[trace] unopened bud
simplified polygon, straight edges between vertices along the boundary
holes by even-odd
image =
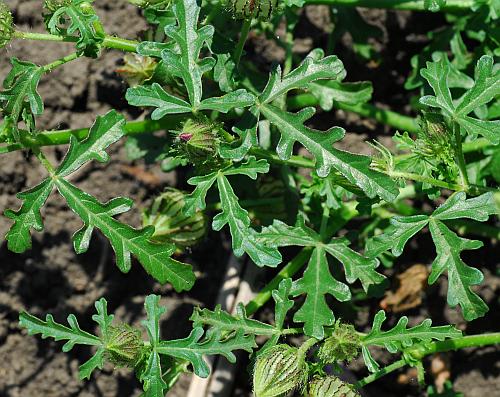
[[[205,118],[198,118],[196,119],[188,119],[183,125],[181,131],[177,132],[177,147],[181,153],[192,163],[197,166],[204,166],[217,163],[220,159],[218,154],[220,143],[220,126],[217,124]]]
[[[318,353],[318,357],[325,363],[334,363],[338,361],[350,361],[358,356],[359,351],[361,347],[361,341],[359,336],[353,326],[349,324],[340,323],[338,322],[332,335],[326,339],[320,347]]]
[[[254,368],[253,380],[255,397],[274,397],[281,396],[303,385],[307,375],[307,366],[304,356],[297,348],[285,344],[281,344],[271,348],[266,352],[257,358]]]
[[[185,205],[185,194],[179,190],[170,188],[155,199],[150,209],[143,213],[143,226],[153,225],[155,229],[152,239],[159,242],[170,242],[182,247],[186,247],[195,245],[202,240],[206,232],[206,219],[202,211],[198,211],[190,216],[186,216],[182,211]]]
[[[317,378],[313,379],[313,381],[309,383],[309,390],[307,396],[310,397],[360,397],[360,394],[355,390],[353,386],[343,381],[337,377],[333,376],[328,376],[323,378]]]
[[[58,10],[63,7],[69,6],[71,4],[71,0],[45,0],[44,5],[44,9],[50,14],[52,14]]]
[[[0,48],[5,47],[11,40],[13,36],[14,32],[14,28],[12,15],[8,6],[4,3],[0,1]]]
[[[276,12],[279,8],[279,0],[228,0],[226,1],[228,11],[233,15],[235,19],[253,19],[269,20]]]
[[[107,337],[105,341],[105,345],[106,357],[114,364],[120,367],[135,367],[142,357],[144,352],[144,343],[141,337],[141,332],[138,330],[126,324],[119,324],[121,325],[109,327]]]

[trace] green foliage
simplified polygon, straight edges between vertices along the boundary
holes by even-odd
[[[463,132],[475,138],[478,134],[483,136],[496,145],[500,143],[500,121],[491,121],[469,116],[471,112],[476,111],[482,106],[486,105],[497,96],[500,95],[500,70],[493,70],[493,57],[485,55],[481,57],[476,66],[475,73],[475,83],[459,101],[454,101],[450,91],[450,78],[451,70],[450,65],[445,56],[441,56],[436,62],[427,62],[427,68],[421,70],[422,76],[428,81],[436,96],[425,96],[420,99],[421,103],[430,107],[440,109],[444,115],[460,126]]]
[[[196,278],[191,266],[174,258],[177,250],[189,257],[190,248],[202,240],[209,220],[215,233],[226,229],[231,238],[231,250],[238,258],[246,254],[256,265],[269,267],[261,280],[269,282],[247,306],[237,301],[233,311],[195,306],[186,338],[163,340],[159,328],[165,310],[156,294],[145,299],[146,319],[141,322],[142,329],[114,321],[104,297],[95,303],[96,335],[82,330],[74,314],[68,315],[68,325],[56,323],[50,314],[43,320],[22,311],[19,324],[30,333],[65,341],[63,352],[78,344],[92,346],[96,353],[80,367],[80,379],[87,379],[106,364],[132,369],[143,387],[145,397],[163,397],[185,371],[205,378],[211,373],[206,356],[221,355],[234,363],[237,349],[251,353],[255,397],[272,397],[294,392],[309,396],[360,396],[353,386],[327,374],[332,366],[339,370],[338,362],[353,360],[361,351],[371,375],[357,382],[356,389],[403,365],[416,366],[423,380],[422,358],[435,352],[498,342],[498,334],[465,337],[452,325],[434,326],[429,318],[410,328],[406,315],[388,330],[381,330],[387,315],[382,310],[375,315],[372,328],[365,335],[346,322],[359,307],[383,292],[388,271],[378,268],[394,266],[396,258],[409,251],[408,242],[420,232],[428,230],[437,251],[427,280],[431,285],[447,274],[447,304],[460,307],[467,322],[483,316],[489,308],[473,289],[483,281],[481,269],[465,264],[461,253],[482,247],[483,241],[469,239],[468,234],[497,239],[499,204],[500,82],[498,26],[500,2],[483,0],[464,3],[444,0],[427,0],[396,5],[434,12],[452,10],[440,31],[431,32],[423,50],[412,57],[412,71],[404,87],[421,90],[412,110],[422,115],[416,120],[370,103],[374,89],[370,81],[345,82],[347,71],[335,52],[342,36],[342,54],[370,69],[386,66],[374,43],[383,30],[367,21],[358,8],[330,5],[331,22],[319,43],[328,43],[304,56],[294,45],[300,35],[303,0],[228,1],[220,4],[190,0],[132,0],[150,25],[140,42],[107,35],[89,0],[45,0],[45,20],[49,34],[15,31],[9,9],[0,1],[0,48],[16,38],[76,43],[76,52],[42,66],[13,58],[0,95],[0,154],[23,149],[41,162],[48,175],[37,185],[17,195],[22,202],[20,209],[4,211],[13,223],[6,236],[8,249],[20,254],[32,248],[32,231],[44,231],[43,206],[55,190],[83,223],[72,239],[76,253],[87,252],[95,228],[110,241],[120,271],[129,272],[133,256],[157,282],[170,283],[177,292],[192,289]],[[40,132],[36,120],[45,108],[36,88],[45,74],[82,56],[98,58],[105,48],[128,52],[119,71],[130,86],[125,95],[127,102],[150,113],[139,121],[127,122],[115,109],[98,118],[89,130]],[[160,187],[150,209],[143,212],[143,228],[137,230],[116,218],[132,209],[132,200],[119,196],[104,202],[78,188],[74,174],[93,161],[109,162],[108,147],[130,134],[125,148],[131,160],[158,162],[165,173],[184,167],[176,174],[179,187],[194,186],[189,194],[172,187]],[[333,126],[325,131],[314,128],[332,117],[337,109],[368,117],[401,131],[394,134],[395,150],[374,141],[375,156],[354,153],[344,128]],[[245,55],[249,30],[253,41],[265,39],[284,49],[283,66],[272,64],[269,75],[258,61]],[[374,345],[402,355],[402,359],[381,370],[369,351]],[[57,166],[44,156],[43,145],[70,143],[67,153]],[[273,297],[274,321],[251,315]],[[280,263],[294,253],[297,246],[303,250],[288,263]],[[395,103],[400,97],[386,101],[378,94],[376,102]],[[308,336],[299,348],[286,343],[301,340]],[[349,128],[351,117],[342,117]]]
[[[372,357],[368,349],[369,346],[380,346],[385,347],[390,353],[402,352],[406,349],[419,343],[425,343],[434,340],[444,341],[447,338],[456,338],[462,336],[462,332],[450,325],[446,326],[438,326],[432,327],[432,320],[426,318],[422,323],[411,328],[407,328],[408,320],[406,316],[401,317],[396,325],[391,329],[387,331],[382,331],[381,327],[386,318],[385,312],[381,309],[374,317],[373,325],[371,330],[367,335],[362,338],[362,349],[363,357],[368,368],[372,373],[379,369],[378,365]]]
[[[104,34],[98,18],[91,4],[94,0],[72,0],[58,1],[46,0],[45,7],[48,12],[45,15],[46,26],[50,33],[75,37],[75,32],[77,39],[76,46],[78,54],[93,57],[97,57],[100,49],[100,44],[104,38]]]
[[[204,209],[206,205],[205,201],[208,190],[216,183],[219,191],[222,211],[214,217],[212,225],[213,229],[218,231],[228,224],[232,238],[232,247],[235,255],[240,256],[247,253],[258,266],[268,266],[275,267],[281,262],[281,256],[276,249],[263,246],[258,242],[256,231],[250,227],[250,218],[247,211],[241,207],[227,176],[234,175],[244,175],[255,180],[258,173],[267,173],[270,165],[264,160],[257,160],[253,157],[249,157],[248,161],[227,167],[207,175],[194,177],[188,180],[189,184],[196,186],[195,190],[185,199],[186,203],[184,210],[187,215],[191,215],[198,209]]]
[[[327,254],[331,255],[344,265],[346,281],[352,283],[359,279],[366,291],[373,284],[379,284],[385,277],[374,270],[379,265],[377,260],[367,258],[362,256],[348,247],[348,241],[344,238],[335,238],[325,243],[322,236],[306,226],[302,219],[297,226],[293,227],[276,220],[273,225],[263,229],[259,236],[265,244],[274,247],[291,246],[314,247],[307,267],[302,278],[294,282],[291,292],[292,296],[307,295],[304,303],[294,316],[294,321],[304,323],[304,331],[307,335],[321,340],[324,336],[324,327],[333,325],[335,318],[325,299],[326,295],[330,294],[340,301],[347,301],[352,297],[348,286],[334,278],[330,272],[327,258]]]
[[[394,256],[401,255],[407,242],[416,234],[428,225],[436,248],[437,256],[432,265],[432,269],[428,283],[433,284],[442,273],[447,272],[449,281],[448,290],[448,303],[452,306],[460,305],[465,319],[469,321],[484,315],[488,309],[486,305],[470,287],[481,283],[483,276],[480,270],[466,265],[460,257],[461,251],[481,248],[482,242],[475,240],[470,240],[459,237],[446,226],[446,221],[463,218],[467,218],[479,221],[486,221],[490,215],[498,214],[493,193],[486,193],[475,198],[466,199],[466,193],[458,192],[453,195],[430,215],[420,215],[392,218],[390,227],[381,235],[368,240],[366,255],[370,257],[375,257],[390,249]]]
[[[0,103],[4,117],[8,116],[13,123],[17,124],[23,115],[23,110],[28,109],[34,115],[40,115],[44,108],[42,99],[36,90],[44,70],[36,64],[29,62],[21,61],[16,58],[11,58],[12,69],[3,81],[3,89],[0,93]]]

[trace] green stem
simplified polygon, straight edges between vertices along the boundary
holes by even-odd
[[[300,347],[297,354],[298,356],[302,356],[304,357],[307,353],[309,349],[317,343],[318,343],[318,339],[314,338],[310,338],[306,340]]]
[[[56,68],[64,64],[77,59],[79,58],[79,56],[76,52],[72,54],[68,55],[44,66],[43,67],[43,72],[46,73],[53,71]]]
[[[335,6],[364,7],[371,8],[384,8],[400,10],[421,11],[426,11],[424,0],[305,0],[305,5],[310,4],[321,4]],[[451,11],[465,11],[471,8],[474,4],[474,0],[447,0],[445,6],[441,7],[442,10]]]
[[[54,167],[39,148],[34,148],[33,151],[35,155],[46,169],[51,176],[55,176],[56,171]]]
[[[299,254],[280,270],[278,274],[263,288],[260,291],[246,306],[246,311],[249,316],[255,313],[259,309],[271,298],[273,290],[278,288],[279,285],[282,280],[292,277],[306,264],[312,252],[312,247],[308,247],[301,250]]]
[[[355,383],[355,388],[361,388],[370,383],[396,370],[405,366],[406,362],[403,358],[378,371],[370,375]]]
[[[458,164],[461,181],[463,188],[463,190],[468,191],[469,187],[469,183],[466,166],[465,160],[462,148],[462,139],[460,131],[460,128],[457,123],[453,122],[453,130],[455,138],[455,143],[456,159]]]
[[[245,19],[242,25],[240,36],[236,47],[233,55],[233,59],[237,68],[238,68],[246,41],[251,28],[252,18],[248,18],[250,19]]]
[[[422,345],[406,351],[412,358],[421,361],[425,356],[437,353],[445,352],[472,347],[479,347],[491,345],[500,344],[500,332],[498,333],[491,333],[476,335],[465,336],[453,339],[442,341],[431,342],[422,346]],[[355,384],[355,387],[360,388],[406,365],[407,363],[405,359],[401,359],[386,367],[366,377]]]
[[[39,33],[16,31],[13,37],[26,40],[51,41],[56,42],[74,42],[78,41],[78,37],[53,35],[51,34]],[[103,40],[101,44],[104,48],[115,49],[121,50],[125,52],[137,52],[137,47],[139,42],[108,35],[106,35]]]
[[[382,109],[367,103],[364,104],[350,105],[343,103],[334,101],[333,105],[335,108],[344,110],[359,114],[361,116],[374,119],[379,122],[403,131],[407,131],[411,133],[416,133],[421,130],[415,119],[389,110]],[[311,94],[300,94],[288,99],[287,104],[289,110],[300,109],[309,106],[314,106],[318,105],[318,99]]]

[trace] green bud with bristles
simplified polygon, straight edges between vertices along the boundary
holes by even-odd
[[[318,358],[327,364],[334,363],[338,361],[350,361],[358,356],[361,345],[361,340],[358,334],[352,325],[343,323],[337,321],[334,332],[331,336],[324,340],[318,351]]]
[[[44,3],[44,8],[49,14],[53,14],[55,12],[59,9],[63,7],[69,6],[71,4],[71,0],[45,0]]]
[[[219,149],[221,141],[221,124],[212,121],[205,117],[197,117],[199,118],[188,119],[182,126],[181,131],[175,131],[176,137],[176,147],[179,155],[184,157],[193,164],[198,167],[208,168],[215,167],[223,162],[219,155]]]
[[[106,358],[111,362],[119,367],[128,367],[133,368],[140,362],[144,354],[144,343],[141,337],[141,332],[127,324],[121,324],[117,326],[111,326],[109,327],[104,346],[106,354]]]
[[[343,381],[337,377],[333,376],[328,376],[326,377],[313,379],[309,384],[308,392],[307,397],[360,397],[360,394],[356,391],[352,385]]]
[[[181,247],[186,247],[195,245],[201,241],[206,233],[207,227],[206,218],[202,211],[198,211],[190,216],[186,216],[182,211],[185,205],[185,195],[182,191],[172,188],[168,188],[165,192],[155,199],[151,207],[143,213],[143,225],[147,226],[151,225],[155,227],[155,231],[152,237],[153,241],[173,243]]]
[[[271,348],[258,357],[255,364],[253,377],[254,393],[254,397],[274,397],[281,396],[295,389],[303,386],[307,376],[307,366],[304,355],[299,349],[285,344],[280,344]]]
[[[14,34],[13,18],[9,8],[4,2],[0,2],[0,48],[5,47],[11,40]]]

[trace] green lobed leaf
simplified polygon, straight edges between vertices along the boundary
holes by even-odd
[[[498,214],[498,210],[495,204],[494,194],[490,192],[467,200],[465,192],[457,192],[451,196],[448,200],[434,211],[432,215],[433,219],[438,219],[442,221],[447,220],[463,218],[468,218],[483,222],[487,221],[490,215]]]
[[[126,95],[126,99],[130,105],[145,107],[150,106],[156,108],[151,115],[152,120],[158,120],[169,114],[192,113],[192,108],[190,104],[182,99],[167,93],[158,83],[154,83],[150,86],[141,86],[128,88]]]
[[[240,256],[247,253],[252,260],[259,266],[265,266],[276,267],[281,261],[281,255],[277,249],[261,245],[257,238],[257,233],[250,226],[251,221],[247,211],[240,206],[238,197],[235,194],[229,181],[223,173],[217,173],[217,184],[221,203],[222,211],[214,217],[212,224],[213,229],[217,231],[221,230],[227,224],[229,227],[232,238],[232,248],[235,255]]]
[[[160,296],[151,294],[146,297],[144,305],[147,315],[147,319],[141,322],[147,332],[151,347],[151,350],[147,359],[144,370],[140,373],[139,378],[143,383],[144,397],[163,397],[168,387],[167,383],[163,380],[160,356],[157,350],[160,340],[160,317],[166,312],[166,308],[160,306]]]
[[[212,97],[202,100],[199,106],[198,110],[214,110],[219,112],[226,113],[231,110],[235,108],[243,108],[248,107],[254,105],[255,101],[255,96],[243,89],[238,89],[238,90],[230,92],[220,97]]]
[[[246,335],[241,331],[236,332],[229,338],[224,338],[217,332],[211,332],[209,339],[202,339],[204,332],[202,327],[195,327],[189,336],[183,339],[166,341],[161,341],[157,349],[158,353],[182,359],[188,360],[193,366],[194,371],[196,375],[205,378],[210,374],[210,370],[207,364],[203,358],[206,355],[221,355],[227,358],[229,362],[233,363],[237,360],[233,352],[234,350],[244,350],[251,353],[256,346],[253,336]]]
[[[464,96],[454,102],[451,94],[450,87],[451,66],[447,59],[445,54],[441,54],[435,62],[427,62],[427,68],[421,70],[421,75],[428,81],[436,96],[425,96],[420,99],[421,103],[428,106],[442,109],[445,115],[457,123],[471,136],[482,135],[492,143],[496,145],[500,143],[500,121],[482,120],[468,115],[473,111],[477,111],[483,106],[500,94],[500,69],[493,69],[493,58],[488,55],[482,56],[476,65],[474,86],[468,90]]]
[[[140,381],[143,383],[143,388],[144,392],[143,397],[164,397],[166,389],[168,391],[168,385],[163,379],[159,353],[155,350],[152,350],[146,362],[146,366],[139,376]]]
[[[48,314],[45,321],[39,319],[26,312],[21,312],[19,316],[19,325],[22,327],[27,329],[29,335],[41,334],[42,338],[52,338],[56,341],[67,340],[62,349],[64,353],[71,350],[75,344],[98,346],[101,346],[102,344],[99,338],[80,329],[77,319],[73,314],[70,314],[67,319],[69,327],[63,325],[55,322],[52,315]]]
[[[206,175],[193,177],[188,180],[188,184],[196,186],[195,190],[190,194],[185,197],[185,206],[183,210],[185,215],[190,216],[194,214],[198,209],[203,210],[206,208],[206,195],[217,179],[217,171]]]
[[[345,284],[336,280],[331,274],[329,268],[325,250],[323,247],[316,247],[312,253],[308,264],[302,278],[294,282],[291,292],[292,296],[306,295],[304,303],[295,314],[293,320],[296,322],[304,323],[304,333],[308,336],[321,339],[325,336],[324,327],[333,325],[335,320],[334,314],[328,305],[325,298],[328,293],[340,301],[348,301],[351,297],[349,287]]]
[[[386,318],[385,312],[381,309],[374,317],[373,325],[371,331],[362,338],[363,350],[363,355],[368,367],[372,368],[371,372],[375,372],[378,366],[371,356],[367,346],[382,346],[392,353],[400,352],[418,343],[427,343],[435,340],[442,341],[448,338],[457,338],[462,336],[462,332],[451,325],[432,327],[432,320],[426,319],[420,324],[407,329],[408,319],[406,316],[401,317],[398,322],[392,329],[385,331],[381,330],[382,325]]]
[[[220,305],[217,305],[214,311],[207,309],[195,308],[190,319],[193,323],[193,328],[208,326],[212,332],[218,332],[222,334],[230,332],[235,332],[255,337],[257,335],[271,336],[280,333],[280,330],[273,326],[259,321],[248,318],[246,312],[245,307],[242,303],[238,303],[235,314],[234,315],[222,310]]]
[[[23,109],[28,105],[33,115],[38,115],[42,114],[44,108],[42,99],[38,93],[37,88],[43,72],[43,68],[31,62],[21,61],[14,57],[10,59],[12,65],[12,69],[6,77],[3,83],[3,89],[0,93],[0,107],[4,116],[9,116],[11,121],[15,124],[20,120]]]
[[[100,24],[99,19],[90,4],[94,0],[71,0],[66,2],[47,18],[46,22],[49,32],[56,35],[71,36],[77,33],[78,40],[76,46],[78,54],[93,57],[97,57],[100,49],[100,44],[104,39],[104,35],[96,26]]]
[[[260,112],[257,106],[253,106],[243,114],[243,116],[236,125],[232,129],[240,138],[236,145],[224,144],[221,145],[220,152],[221,157],[238,161],[242,160],[248,152],[251,147],[258,145],[257,133],[258,123],[260,115]]]
[[[31,229],[41,232],[44,227],[40,211],[52,191],[54,185],[52,180],[47,178],[38,185],[27,191],[20,193],[16,196],[24,202],[18,211],[6,210],[5,214],[6,217],[14,220],[14,223],[5,237],[8,242],[8,249],[16,253],[22,253],[32,248]]]
[[[113,109],[103,116],[99,116],[91,128],[87,137],[83,141],[78,141],[76,137],[71,136],[70,143],[70,147],[63,161],[57,170],[56,174],[61,177],[65,177],[73,173],[86,163],[93,160],[104,163],[109,161],[109,155],[104,151],[110,146],[124,136],[125,118]]]
[[[272,291],[272,296],[275,302],[275,327],[281,330],[283,329],[286,316],[288,312],[294,305],[294,301],[288,298],[290,297],[292,286],[292,278],[288,278],[281,281],[277,289]]]
[[[178,22],[178,26],[166,26],[165,31],[168,36],[177,43],[177,47],[175,50],[167,49],[162,52],[162,58],[171,73],[175,76],[180,77],[183,81],[187,91],[191,105],[193,109],[198,109],[202,96],[202,77],[204,73],[212,69],[215,63],[214,59],[209,57],[199,61],[200,52],[204,45],[211,42],[214,32],[214,28],[210,25],[206,25],[201,28],[197,29],[200,8],[196,0],[174,0],[173,11]]]
[[[301,64],[295,69],[286,75],[282,75],[281,67],[279,65],[275,67],[271,73],[267,84],[259,98],[260,103],[265,104],[269,103],[291,90],[296,89],[306,89],[311,82],[323,79],[333,79],[342,80],[345,76],[345,70],[341,61],[335,56],[328,56],[324,58],[322,51],[316,51],[316,53],[307,56]]]
[[[92,372],[96,369],[101,369],[104,367],[105,355],[105,348],[99,348],[93,356],[79,367],[79,380],[90,379]]]
[[[373,88],[371,82],[346,83],[335,81],[327,81],[325,82],[316,82],[308,85],[308,92],[318,99],[319,105],[324,111],[329,111],[333,109],[334,105],[338,102],[351,105],[355,105],[368,102],[372,98]]]
[[[333,144],[344,137],[346,131],[339,127],[334,127],[326,131],[317,131],[305,126],[304,122],[313,116],[315,112],[314,108],[306,108],[295,114],[289,113],[271,105],[262,105],[260,109],[263,115],[281,131],[281,137],[276,150],[281,159],[286,160],[291,157],[295,142],[299,142],[316,158],[316,169],[319,177],[325,177],[331,172],[332,168],[337,170],[350,182],[360,187],[368,197],[372,198],[378,195],[386,201],[393,201],[397,196],[399,191],[396,184],[388,176],[370,169],[371,157],[351,153],[334,148]]]
[[[433,240],[436,247],[437,256],[432,264],[432,268],[429,277],[429,284],[435,283],[439,276],[446,271],[448,278],[448,287],[447,302],[452,307],[459,305],[462,309],[464,317],[468,322],[482,316],[488,311],[488,307],[480,297],[471,290],[471,286],[479,284],[483,281],[483,275],[479,269],[468,266],[462,260],[460,255],[463,250],[468,250],[477,249],[483,246],[482,242],[475,240],[470,240],[459,237],[441,222],[432,218],[429,224],[430,229]]]
[[[127,211],[131,206],[130,200],[119,198],[114,199],[105,204],[101,204],[96,198],[82,191],[64,179],[57,179],[56,184],[60,193],[66,200],[69,206],[84,222],[84,226],[73,237],[75,249],[78,253],[83,252],[87,249],[93,229],[98,228],[109,240],[115,252],[118,267],[124,272],[129,272],[131,265],[131,253],[137,258],[146,271],[161,283],[170,282],[177,291],[188,290],[193,286],[195,279],[191,266],[174,260],[170,257],[175,251],[175,245],[155,244],[149,241],[155,229],[149,228],[137,230],[114,219],[113,216]]]
[[[159,305],[161,297],[157,295],[151,294],[146,297],[144,305],[147,315],[147,320],[143,320],[141,323],[147,331],[150,343],[153,347],[157,346],[160,340],[160,329],[159,325],[160,321],[160,317],[166,312],[166,308]]]
[[[297,226],[290,226],[276,219],[271,226],[264,228],[259,235],[259,239],[269,245],[277,247],[286,246],[301,246],[306,247],[310,246],[319,248],[331,255],[343,264],[345,270],[346,280],[350,283],[354,283],[359,278],[366,292],[371,284],[380,284],[386,277],[375,271],[379,264],[378,260],[365,257],[356,252],[349,247],[349,241],[344,238],[333,238],[329,242],[324,243],[320,234],[306,226],[302,218]]]
[[[382,234],[369,239],[366,244],[366,256],[373,258],[386,251],[391,250],[393,255],[397,256],[401,255],[407,242],[428,224],[428,216],[424,215],[416,215],[414,216],[402,217],[396,216],[390,219],[391,226]]]
[[[101,334],[105,339],[108,334],[109,328],[113,321],[115,315],[109,315],[107,311],[107,302],[105,298],[102,298],[95,302],[95,306],[97,313],[92,316],[92,318],[99,326]]]

